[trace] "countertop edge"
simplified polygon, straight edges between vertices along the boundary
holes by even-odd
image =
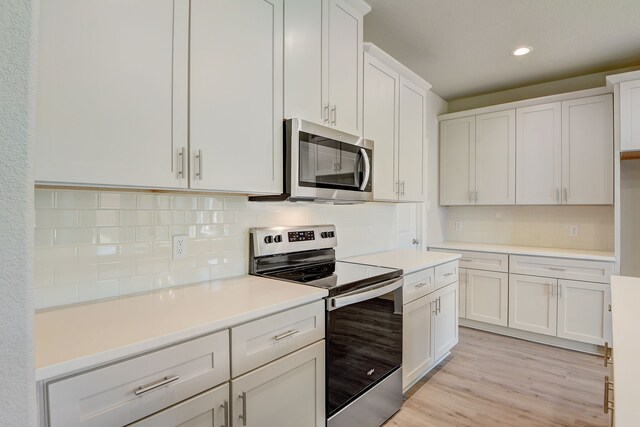
[[[499,253],[514,255],[521,255],[585,260],[608,262],[616,262],[615,255],[604,255],[590,254],[591,251],[585,251],[568,249],[543,247],[527,247],[514,245],[487,244],[463,242],[437,242],[439,243],[429,244],[426,247],[438,250],[454,250],[478,252]],[[596,253],[601,251],[592,251]]]
[[[355,256],[344,259],[343,261],[358,263],[368,264],[381,267],[394,268],[398,268],[402,269],[404,275],[409,274],[453,261],[462,258],[461,254],[446,252],[442,252],[422,250],[408,250],[396,249]],[[414,254],[418,254],[426,258],[432,257],[434,255],[441,257],[435,260],[430,260],[427,262],[418,262],[411,266],[394,264],[393,262],[385,263],[381,263],[375,260],[376,257],[383,256],[394,256],[401,255],[408,252]]]
[[[231,327],[303,305],[321,300],[329,294],[326,290],[318,289],[317,293],[303,296],[244,313],[214,322],[199,325],[179,331],[137,342],[133,344],[115,348],[48,366],[39,367],[35,371],[35,382],[46,381],[71,375],[107,364],[116,362],[133,357],[158,349],[172,345],[198,337],[223,330]]]

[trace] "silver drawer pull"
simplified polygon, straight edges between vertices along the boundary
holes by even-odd
[[[224,423],[223,427],[229,427],[229,404],[228,400],[224,400],[224,404],[221,404],[220,407],[221,408],[224,410]]]
[[[247,424],[247,407],[246,403],[247,399],[246,392],[242,392],[238,397],[243,400],[242,401],[242,414],[237,415],[241,420],[242,418],[243,424],[241,425],[246,426]]]
[[[423,282],[421,283],[417,283],[419,284],[415,285],[415,288],[420,288],[425,286],[429,284],[427,282]]]
[[[553,267],[549,267],[547,268],[553,271],[566,271],[566,269],[565,268]]]
[[[286,338],[295,334],[299,333],[300,331],[296,329],[293,329],[279,335],[274,336],[274,339],[277,341]]]
[[[448,277],[453,275],[454,273],[452,272],[448,272],[450,273],[446,273],[442,276],[444,277]]]
[[[140,395],[148,392],[158,388],[176,381],[180,378],[177,374],[173,376],[166,376],[161,380],[144,386],[140,386],[134,391],[135,395]]]

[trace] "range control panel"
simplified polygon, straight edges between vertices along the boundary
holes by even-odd
[[[254,228],[250,230],[254,254],[256,256],[294,252],[308,250],[337,247],[337,240],[335,226],[331,225],[319,225],[317,226],[281,227],[263,228]]]

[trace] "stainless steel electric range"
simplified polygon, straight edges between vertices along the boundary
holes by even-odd
[[[327,427],[378,427],[401,407],[402,401],[402,270],[340,261],[336,260],[337,233],[334,225],[293,227],[255,228],[250,230],[250,274],[328,289],[329,294],[326,300],[326,403]]]

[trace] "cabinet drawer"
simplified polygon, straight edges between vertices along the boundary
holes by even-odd
[[[483,270],[501,272],[508,272],[509,267],[508,254],[471,251],[462,251],[438,249],[433,250],[440,252],[458,253],[463,256],[458,260],[460,268],[469,268],[479,270]]]
[[[57,381],[48,384],[49,417],[51,427],[64,426],[111,426],[128,424],[193,396],[229,379],[229,366],[228,329],[220,332],[140,356],[102,368]]]
[[[231,329],[232,378],[234,378],[284,355],[324,338],[325,334],[325,304],[323,300],[310,304],[282,312],[235,327]]]
[[[458,281],[458,261],[454,261],[441,265],[435,267],[435,288],[438,289],[448,284],[453,283]]]
[[[574,280],[604,283],[609,283],[613,268],[613,263],[598,261],[592,261],[544,257],[519,256],[510,256],[510,265],[509,269],[510,273]]]
[[[412,273],[404,276],[403,299],[403,304],[406,304],[426,295],[435,290],[434,272],[434,268],[427,269]]]

